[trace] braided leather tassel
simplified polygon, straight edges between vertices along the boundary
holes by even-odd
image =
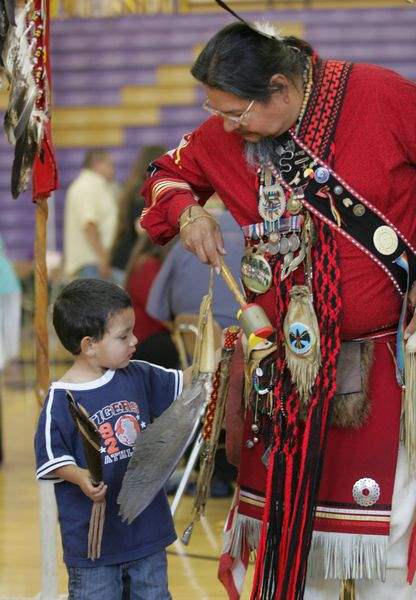
[[[192,532],[194,523],[199,520],[204,513],[210,490],[210,486],[214,467],[214,460],[224,417],[225,407],[229,389],[229,380],[230,362],[235,349],[235,344],[240,333],[240,329],[236,326],[230,326],[225,332],[225,337],[221,355],[221,360],[214,376],[212,393],[205,414],[203,429],[203,446],[201,456],[201,460],[192,512],[192,521],[186,528],[183,537],[188,542]]]

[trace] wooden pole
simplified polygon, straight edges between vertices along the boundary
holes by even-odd
[[[49,366],[48,315],[48,282],[46,262],[47,229],[48,209],[48,196],[36,200],[36,219],[34,248],[35,298],[34,328],[35,338],[36,386],[36,397],[39,409],[42,405],[49,386],[50,377]],[[42,482],[39,486],[41,547],[41,591],[39,596],[40,600],[56,600],[58,596],[56,549],[57,538],[56,534],[57,512],[52,482]]]
[[[35,344],[36,380],[36,396],[39,407],[42,405],[49,386],[49,350],[47,316],[48,312],[48,284],[46,262],[46,251],[48,207],[48,197],[40,198],[36,203],[36,226],[35,231],[34,254],[35,264],[34,269],[35,291],[35,304],[34,322]]]

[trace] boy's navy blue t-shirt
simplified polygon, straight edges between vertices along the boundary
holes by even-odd
[[[174,541],[176,537],[165,491],[161,490],[147,509],[129,525],[123,523],[118,513],[117,499],[136,437],[153,419],[158,417],[176,398],[182,391],[182,372],[172,369],[166,369],[141,361],[131,361],[128,367],[116,371],[108,370],[98,379],[84,384],[67,384],[59,381],[52,384],[41,413],[35,438],[35,447],[38,479],[51,479],[56,482],[55,489],[65,562],[68,567],[91,567],[122,563],[147,556],[163,549]],[[87,541],[92,502],[77,485],[57,479],[53,471],[61,466],[74,464],[86,468],[85,456],[80,436],[76,430],[65,393],[67,389],[71,390],[77,402],[84,407],[99,430],[102,438],[103,481],[108,485],[106,496],[106,511],[100,559],[93,561],[87,558]]]

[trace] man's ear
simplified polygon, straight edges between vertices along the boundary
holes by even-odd
[[[88,336],[84,336],[86,337],[83,337],[80,343],[81,352],[88,357],[92,358],[95,354],[95,341],[92,337]]]
[[[272,75],[269,81],[269,87],[272,88],[276,88],[277,91],[281,90],[285,87],[287,87],[289,83],[288,78],[284,75],[279,73],[275,73],[277,74]]]
[[[288,79],[284,74],[276,73],[270,78],[269,83],[269,90],[280,92],[282,98],[287,101],[289,97],[290,83]]]

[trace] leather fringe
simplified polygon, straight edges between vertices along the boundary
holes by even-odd
[[[308,574],[315,579],[376,579],[384,581],[386,568],[387,554],[387,536],[377,535],[367,535],[332,533],[314,531],[308,562]]]
[[[243,550],[243,547],[246,543],[250,552],[251,552],[257,549],[259,542],[262,525],[262,521],[254,518],[243,515],[237,513],[232,528],[224,533],[224,541],[223,554],[227,554],[234,558],[241,558]]]

